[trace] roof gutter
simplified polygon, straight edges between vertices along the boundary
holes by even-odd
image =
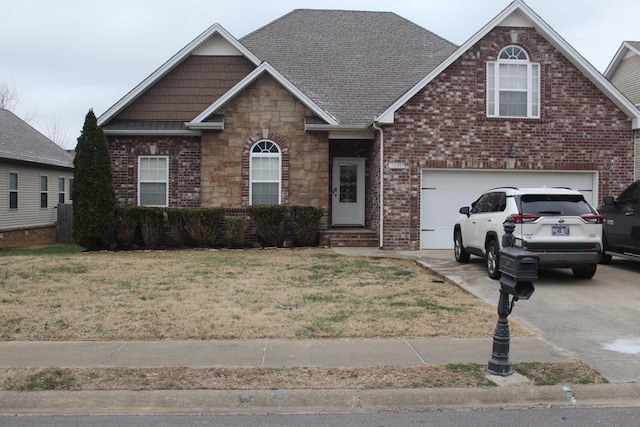
[[[375,130],[379,131],[380,135],[380,153],[379,176],[379,249],[382,250],[384,249],[383,245],[384,239],[384,132],[382,128],[378,126],[375,121],[371,124]]]

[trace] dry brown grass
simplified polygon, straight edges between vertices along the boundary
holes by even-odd
[[[164,390],[170,389],[191,390],[266,390],[289,389],[379,389],[456,387],[488,387],[496,385],[486,376],[484,367],[476,364],[452,364],[444,366],[387,366],[339,368],[192,368],[188,367],[168,368],[0,368],[0,390],[30,391],[35,390]],[[537,385],[578,384],[605,384],[607,380],[581,361],[575,360],[561,363],[516,364],[513,369],[526,375]]]
[[[0,340],[107,340],[309,338],[469,337],[491,337],[497,319],[496,310],[468,294],[452,283],[442,280],[412,261],[376,258],[346,257],[322,248],[301,249],[197,250],[32,254],[27,251],[16,254],[0,250]],[[529,334],[515,322],[511,322],[512,335]]]

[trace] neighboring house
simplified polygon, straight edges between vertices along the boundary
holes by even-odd
[[[99,118],[109,141],[117,203],[173,207],[227,207],[230,215],[243,215],[248,205],[277,203],[319,206],[326,211],[321,243],[333,245],[368,245],[388,249],[431,249],[452,247],[452,228],[460,206],[469,204],[486,189],[502,185],[535,186],[569,186],[581,190],[596,206],[605,195],[623,189],[633,172],[633,130],[639,127],[640,111],[522,1],[516,0],[460,47],[392,13],[308,10],[296,10],[237,41],[217,23],[170,59]]]
[[[71,155],[11,112],[0,108],[0,247],[9,247],[29,244],[56,243],[57,204],[71,202],[71,184],[73,177],[73,159]]]
[[[604,76],[608,79],[632,102],[640,109],[640,41],[627,41],[623,42],[605,71]],[[635,137],[635,142],[636,146],[635,153],[635,180],[640,179],[640,131],[636,130]]]

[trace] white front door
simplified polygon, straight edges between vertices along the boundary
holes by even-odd
[[[361,158],[334,158],[333,162],[332,197],[332,221],[333,225],[364,225],[364,215],[365,205],[364,201],[365,187],[365,160]]]

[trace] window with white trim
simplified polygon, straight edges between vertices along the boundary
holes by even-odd
[[[9,172],[9,183],[8,188],[9,192],[8,197],[9,195],[8,205],[9,209],[18,209],[18,173]]]
[[[48,206],[48,177],[46,176],[40,176],[40,207],[44,209],[49,207]]]
[[[169,189],[169,158],[166,156],[139,156],[138,191],[138,205],[143,206],[152,206],[167,207],[169,203],[168,191]]]
[[[268,140],[261,140],[252,147],[250,157],[250,205],[257,205],[263,204],[268,205],[280,204],[281,196],[281,152],[279,146],[273,142]]]
[[[63,204],[65,203],[65,178],[63,177],[59,177],[58,194],[58,203]]]
[[[520,47],[512,45],[506,47],[500,51],[497,62],[487,62],[487,117],[515,117],[540,118],[540,65],[529,61],[528,54]]]

